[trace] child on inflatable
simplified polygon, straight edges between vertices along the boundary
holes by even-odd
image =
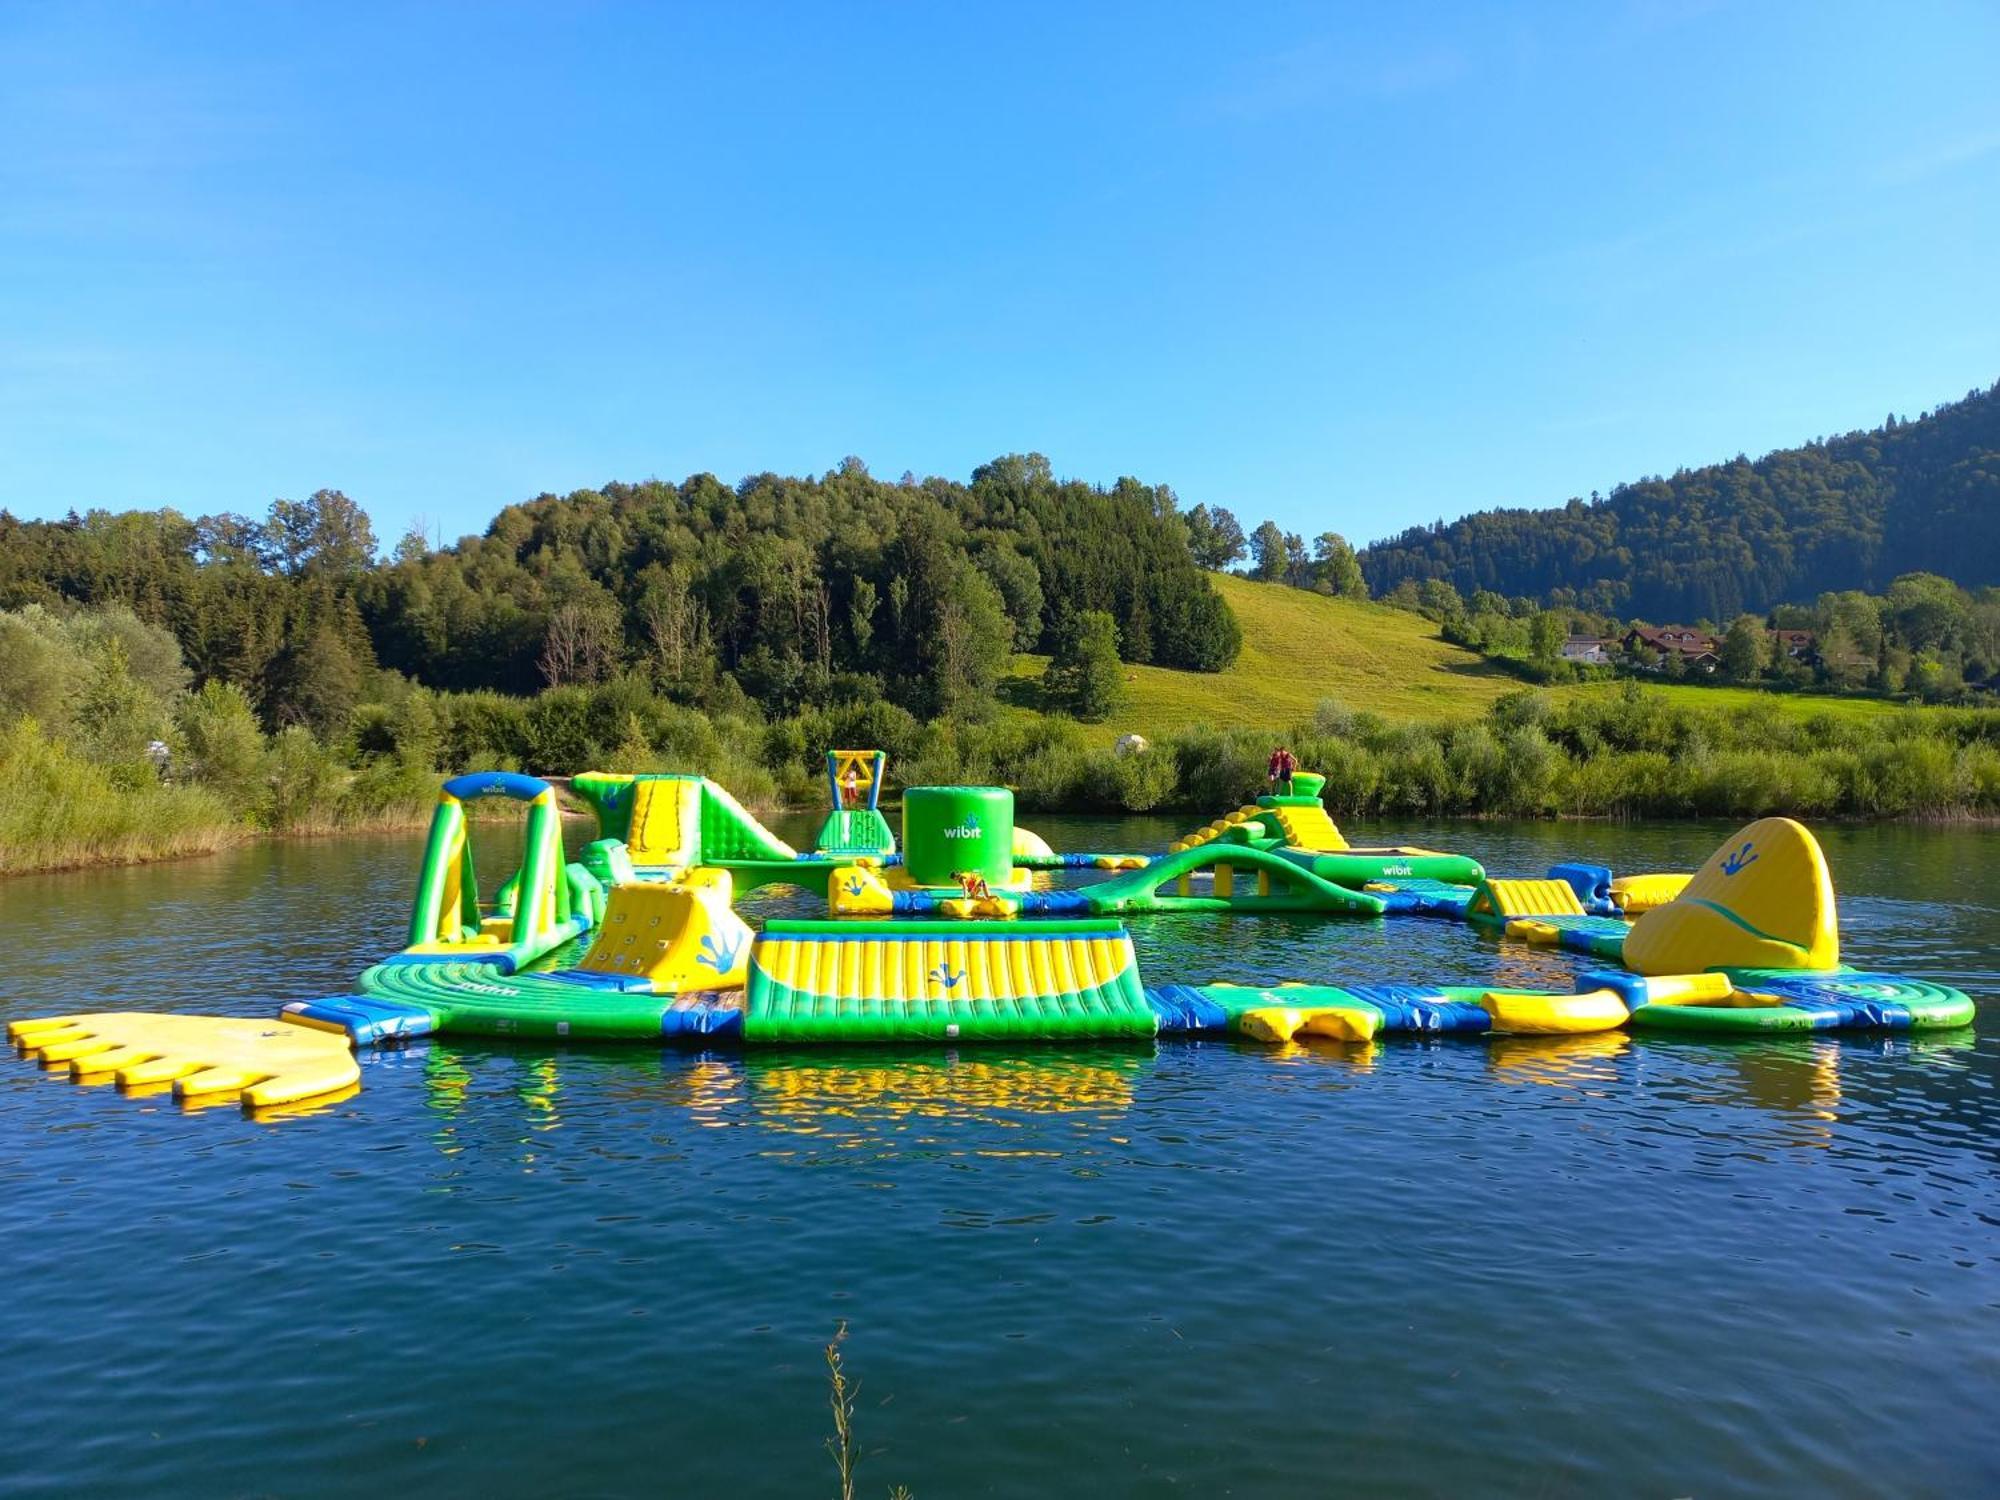
[[[1291,796],[1293,788],[1293,776],[1297,769],[1297,759],[1289,749],[1281,745],[1272,752],[1268,765],[1268,779],[1271,783],[1273,794],[1279,796]]]

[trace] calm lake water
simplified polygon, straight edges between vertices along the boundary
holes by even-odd
[[[365,1058],[362,1092],[311,1114],[271,1121],[88,1090],[0,1058],[0,1490],[103,1495],[830,1495],[823,1345],[844,1320],[863,1448],[860,1494],[908,1483],[922,1500],[974,1495],[1967,1495],[2000,1488],[1991,1419],[2000,1402],[2000,1030],[1984,1009],[1976,1037],[1711,1043],[1625,1036],[1270,1048],[1224,1042],[1038,1050],[726,1051],[430,1043]],[[264,1015],[280,1000],[339,990],[400,937],[420,842],[406,837],[272,844],[171,866],[0,881],[0,1015],[137,1007]],[[2000,910],[1986,830],[1840,827],[1827,832],[1850,958],[2000,995]],[[1448,922],[1272,918],[1134,919],[1147,978],[1562,978],[1566,958],[1497,947]],[[1413,833],[1523,875],[1573,855],[1627,870],[1693,868],[1728,827],[1460,826]],[[1162,847],[1177,822],[1030,819],[1060,847]]]

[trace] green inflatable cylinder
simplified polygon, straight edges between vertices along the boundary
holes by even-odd
[[[1326,778],[1323,774],[1297,771],[1292,778],[1292,796],[1317,799],[1321,797]]]
[[[941,886],[953,885],[961,874],[976,875],[996,884],[1011,875],[1014,825],[1014,801],[1012,791],[1000,787],[937,786],[906,788],[902,802],[904,864],[914,885]]]

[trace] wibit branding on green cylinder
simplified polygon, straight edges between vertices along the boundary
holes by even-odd
[[[959,825],[946,827],[941,830],[942,836],[948,839],[966,840],[979,838],[982,832],[978,818],[969,814]]]

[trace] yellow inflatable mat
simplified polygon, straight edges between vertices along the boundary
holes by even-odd
[[[291,1103],[343,1090],[359,1082],[359,1064],[344,1035],[280,1021],[125,1012],[71,1014],[9,1023],[8,1036],[24,1056],[51,1068],[66,1066],[74,1078],[113,1076],[121,1087],[171,1084],[176,1098],[218,1100],[238,1097],[251,1108]]]

